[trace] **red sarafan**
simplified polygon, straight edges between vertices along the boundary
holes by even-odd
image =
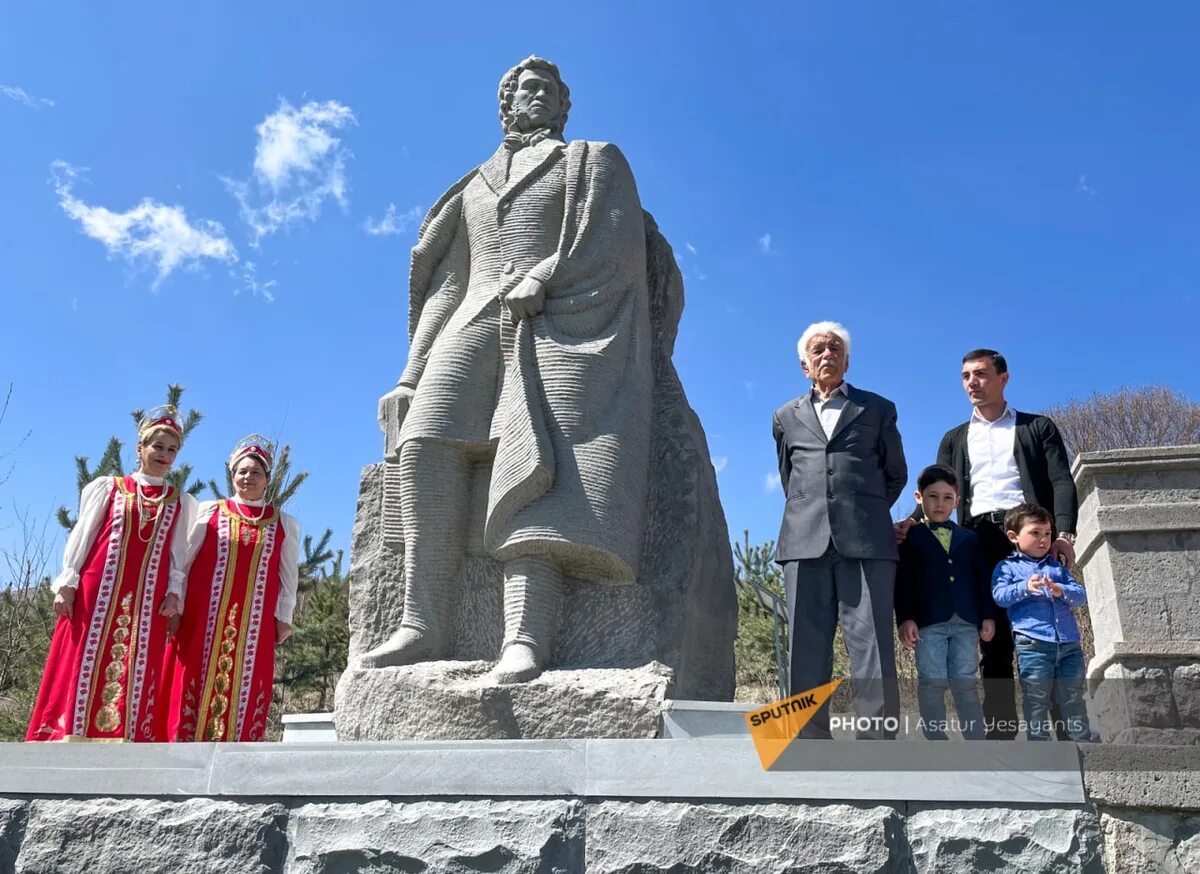
[[[201,503],[188,542],[189,562],[183,623],[171,649],[171,682],[167,737],[173,741],[255,741],[264,739],[272,697],[275,646],[290,632],[298,579],[299,527],[294,519],[266,502],[265,495],[273,460],[273,446],[258,434],[240,441],[229,461],[236,498]]]
[[[152,409],[139,423],[138,470],[133,475],[97,478],[82,490],[79,517],[64,552],[63,570],[53,582],[58,622],[53,633],[45,670],[26,737],[30,741],[85,740],[110,741],[162,741],[166,739],[167,639],[179,616],[183,561],[186,555],[186,532],[195,511],[195,501],[163,481],[180,447],[182,436],[174,406]]]

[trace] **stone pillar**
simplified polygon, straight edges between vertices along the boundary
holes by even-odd
[[[1200,445],[1082,453],[1072,467],[1080,498],[1077,557],[1086,586],[1095,642],[1095,654],[1087,673],[1103,741],[1122,743],[1200,743]]]

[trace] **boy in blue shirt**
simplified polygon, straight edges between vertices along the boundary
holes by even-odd
[[[914,649],[918,674],[918,702],[924,736],[931,740],[947,740],[946,690],[951,689],[963,739],[982,740],[985,736],[984,718],[977,691],[978,640],[990,641],[995,631],[990,583],[991,576],[978,535],[949,521],[959,499],[957,475],[946,466],[932,465],[921,472],[915,497],[924,513],[924,524],[914,525],[901,545],[895,592],[895,609],[900,640]]]
[[[1024,503],[1007,511],[1004,522],[1005,531],[1016,550],[996,566],[991,585],[996,604],[1007,609],[1013,632],[1028,740],[1049,740],[1051,691],[1055,693],[1068,736],[1076,742],[1090,740],[1090,730],[1083,692],[1084,663],[1079,632],[1071,608],[1086,603],[1086,592],[1063,565],[1047,555],[1053,538],[1051,513],[1039,506]]]

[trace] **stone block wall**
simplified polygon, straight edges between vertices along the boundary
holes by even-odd
[[[294,800],[289,804],[195,798],[183,800],[94,798],[0,799],[0,827],[6,831],[0,874],[332,874],[385,874],[418,871],[625,874],[656,871],[745,874],[792,871],[891,872],[1031,871],[1104,872],[1106,852],[1137,860],[1196,858],[1196,819],[1169,815],[1106,816],[1086,807],[1014,807],[798,802],[710,802],[618,799]]]
[[[7,818],[9,861],[0,853],[0,872],[28,874],[129,874],[133,872],[248,872],[279,872],[285,870],[287,808],[281,803],[252,803],[204,798],[168,801],[136,798],[98,798],[76,799],[41,798],[24,801],[9,799],[0,800],[0,824]]]

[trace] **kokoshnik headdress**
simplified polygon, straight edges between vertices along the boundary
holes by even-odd
[[[165,404],[153,408],[143,414],[138,423],[138,438],[139,444],[144,443],[150,436],[159,431],[167,431],[175,435],[182,446],[183,440],[183,434],[177,408],[171,404]]]
[[[263,466],[269,477],[273,466],[274,445],[260,434],[251,434],[238,442],[230,456],[228,463],[228,467],[231,472],[242,458],[251,457],[257,459]]]

